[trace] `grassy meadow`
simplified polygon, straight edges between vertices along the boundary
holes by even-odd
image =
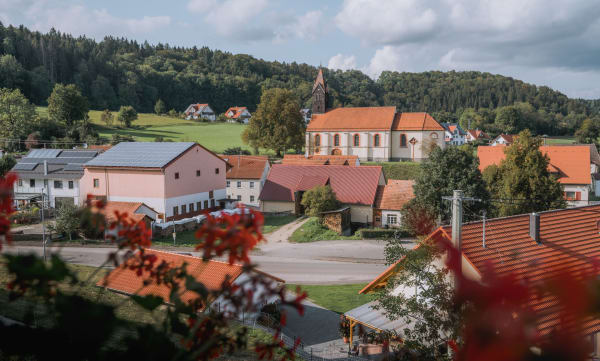
[[[364,295],[358,293],[366,284],[347,284],[345,285],[300,285],[301,290],[306,291],[309,299],[319,305],[330,310],[341,314],[371,301],[375,299],[375,295],[371,294]],[[293,284],[285,284],[290,291],[295,292],[298,286]]]

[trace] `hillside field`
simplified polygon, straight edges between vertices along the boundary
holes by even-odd
[[[242,142],[241,135],[244,129],[245,125],[218,122],[214,123],[201,123],[196,121],[144,113],[139,113],[137,120],[133,122],[132,128],[119,128],[116,120],[117,116],[117,112],[113,112],[114,119],[112,127],[108,127],[100,121],[101,111],[95,111],[93,110],[89,112],[90,119],[95,126],[101,136],[107,138],[109,142],[114,134],[133,136],[136,140],[143,141],[154,141],[155,137],[162,136],[165,140],[180,141],[195,141],[211,150],[215,152],[221,152],[227,148],[232,147],[239,147],[250,150],[250,148]],[[38,107],[38,112],[42,115],[47,115],[47,108],[43,107]]]

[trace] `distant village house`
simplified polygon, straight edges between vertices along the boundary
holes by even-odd
[[[230,164],[231,167],[226,174],[226,190],[227,198],[250,207],[258,208],[260,204],[259,197],[270,170],[270,163],[267,156],[226,155],[220,155],[220,157]]]
[[[211,107],[207,104],[191,104],[185,111],[185,115],[187,120],[194,119],[206,119],[213,122],[217,119],[215,113]]]
[[[234,107],[230,107],[224,114],[228,122],[235,123],[239,123],[248,124],[251,118],[251,114],[246,107],[240,107],[236,106]]]

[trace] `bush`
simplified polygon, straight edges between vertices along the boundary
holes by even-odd
[[[137,119],[138,117],[137,111],[131,106],[121,106],[118,113],[118,120],[126,127],[130,127],[133,121]]]
[[[362,229],[356,232],[364,239],[386,239],[393,238],[398,231],[398,237],[410,237],[413,235],[406,230],[400,229],[392,229],[394,228],[386,229],[376,228],[374,229]]]
[[[250,151],[243,149],[240,147],[230,147],[232,148],[228,148],[223,151],[223,154],[228,155],[251,155]]]
[[[172,110],[169,110],[167,114],[169,117],[173,117],[175,118],[179,116],[179,113],[174,109],[170,109]]]
[[[305,214],[309,216],[320,216],[320,213],[337,209],[339,207],[339,203],[331,187],[327,185],[328,186],[321,186],[315,187],[305,192],[301,202],[305,209]]]

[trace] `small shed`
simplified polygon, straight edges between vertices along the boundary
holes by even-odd
[[[351,210],[349,206],[347,206],[336,210],[324,212],[321,212],[321,216],[323,220],[323,225],[328,228],[336,232],[341,235],[351,235]]]

